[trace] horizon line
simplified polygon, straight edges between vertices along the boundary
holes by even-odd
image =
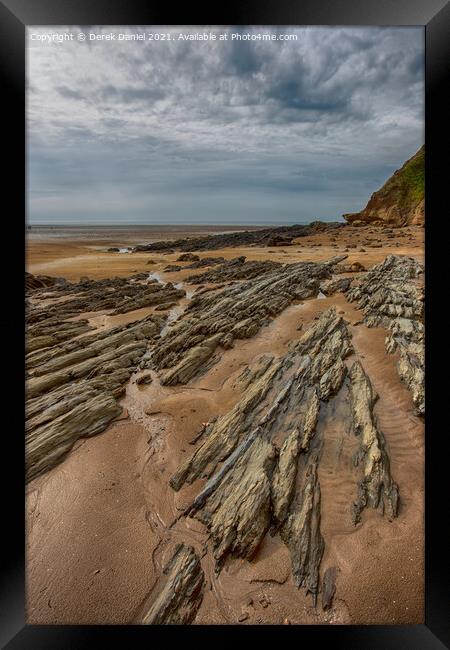
[[[26,223],[24,227],[28,228],[45,226],[48,227],[71,227],[75,226],[80,227],[115,227],[138,226],[144,227],[163,226],[196,226],[200,227],[205,226],[227,227],[242,226],[273,226],[275,227],[306,224],[316,222],[346,222],[341,218],[330,219],[322,218],[277,222],[243,222],[235,223],[193,222],[164,222],[142,223],[119,222],[113,223],[89,222],[85,223],[81,222],[44,222]]]

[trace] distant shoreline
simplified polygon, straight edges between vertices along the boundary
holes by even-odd
[[[308,225],[316,221],[321,221],[325,223],[340,222],[346,223],[344,219],[338,217],[331,219],[321,219],[299,220],[282,222],[264,223],[241,223],[237,224],[221,223],[180,223],[128,224],[113,224],[109,225],[105,224],[50,224],[46,223],[38,224],[27,224],[26,229],[36,230],[41,229],[49,230],[56,229],[122,229],[180,229],[184,228],[191,229],[219,229],[228,231],[231,230],[255,229],[299,225]]]
[[[37,230],[76,229],[94,229],[98,230],[103,229],[170,229],[178,230],[183,229],[196,229],[200,230],[209,229],[214,229],[237,230],[251,228],[275,227],[278,225],[296,225],[294,224],[272,224],[268,225],[264,224],[246,224],[240,225],[218,224],[152,224],[146,225],[142,224],[138,225],[128,224],[100,225],[91,224],[87,225],[79,224],[60,224],[56,225],[44,224],[37,224],[35,225],[27,225],[27,229]]]

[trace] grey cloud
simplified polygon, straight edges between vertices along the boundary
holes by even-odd
[[[257,53],[250,43],[245,41],[232,41],[229,61],[232,68],[237,74],[245,74],[243,75],[253,74],[259,71],[263,63],[262,59]]]
[[[33,47],[29,52],[27,121],[28,125],[29,208],[31,220],[98,219],[150,219],[205,222],[213,217],[234,221],[260,221],[336,218],[343,212],[359,209],[371,193],[423,143],[423,36],[421,28],[277,28],[257,30],[298,34],[297,42],[226,41],[207,43],[177,41],[145,43],[66,43],[62,45]],[[219,33],[250,28],[213,28]],[[126,29],[105,27],[103,31]],[[172,29],[174,36],[183,29]]]
[[[119,101],[125,104],[132,104],[136,102],[153,102],[164,97],[165,93],[161,89],[149,87],[142,87],[124,86],[119,88],[110,84],[99,87],[98,94],[101,101]]]
[[[56,88],[57,92],[63,97],[68,99],[81,101],[85,100],[85,94],[82,90],[78,90],[72,89],[64,85],[63,85]]]

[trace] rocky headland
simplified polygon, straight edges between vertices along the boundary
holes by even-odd
[[[407,225],[418,225],[423,226],[425,222],[425,146],[422,146],[401,168],[395,171],[382,187],[371,196],[367,205],[361,212],[343,215],[347,222],[354,225],[372,224],[377,225],[389,225],[395,227],[401,227]]]

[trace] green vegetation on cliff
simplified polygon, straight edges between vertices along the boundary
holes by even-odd
[[[358,224],[360,223],[387,224],[395,226],[402,226],[410,224],[423,225],[425,217],[424,210],[425,182],[425,146],[422,146],[417,153],[405,162],[403,166],[390,177],[379,190],[372,195],[366,207],[361,212],[343,215],[348,222]]]
[[[395,200],[400,210],[402,211],[417,205],[424,198],[425,190],[425,148],[423,145],[420,150],[410,159],[406,162],[400,170],[396,171],[382,187],[379,191],[379,198],[389,198],[390,201]]]

